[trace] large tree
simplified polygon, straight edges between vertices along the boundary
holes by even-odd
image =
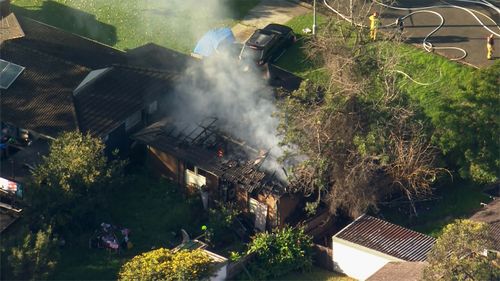
[[[186,250],[174,251],[168,249],[160,248],[134,257],[129,261],[123,265],[119,273],[119,280],[170,280],[202,280],[210,277],[213,272],[212,261],[208,254],[201,250],[196,250],[190,251]]]
[[[338,24],[331,22],[308,46],[310,57],[325,65],[330,77],[329,83],[321,88],[306,82],[296,91],[284,98],[281,104],[282,113],[281,132],[284,136],[283,143],[294,149],[288,157],[298,156],[305,160],[294,167],[290,181],[293,187],[309,195],[317,196],[316,203],[311,205],[313,209],[322,200],[328,203],[332,214],[341,208],[354,218],[376,204],[380,199],[388,194],[399,191],[411,201],[417,198],[427,195],[431,192],[431,185],[442,170],[435,167],[437,151],[430,143],[428,122],[421,115],[420,109],[409,102],[398,85],[400,77],[397,71],[399,60],[397,49],[399,42],[390,45],[378,46],[365,41],[357,27]]]
[[[51,142],[48,156],[43,157],[42,163],[35,170],[33,174],[33,181],[28,192],[32,212],[36,221],[49,223],[59,228],[71,222],[77,222],[81,224],[89,221],[96,206],[104,201],[106,192],[113,183],[120,178],[124,162],[117,160],[108,160],[104,152],[104,143],[98,138],[76,132],[66,132]]]
[[[469,220],[458,220],[453,223],[446,226],[442,234],[437,240],[435,245],[429,254],[428,259],[429,264],[424,273],[425,280],[448,280],[452,281],[471,280],[499,280],[500,276],[500,260],[496,253],[490,256],[486,255],[486,249],[491,249],[492,241],[489,231],[489,225],[485,223],[476,222]]]

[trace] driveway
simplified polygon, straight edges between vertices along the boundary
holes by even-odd
[[[483,26],[466,11],[455,8],[429,8],[428,10],[436,12],[442,15],[445,21],[444,26],[431,36],[428,41],[436,47],[456,47],[464,49],[468,54],[462,61],[478,67],[484,67],[493,64],[493,60],[486,60],[486,38],[491,32],[487,31]],[[497,26],[499,22],[500,15],[492,9],[483,6],[454,1],[425,0],[417,3],[413,0],[399,0],[397,6],[400,7],[410,7],[410,10],[399,10],[383,7],[379,5],[374,5],[371,10],[380,12],[382,25],[386,25],[395,22],[398,17],[404,16],[416,11],[418,7],[442,5],[451,4],[468,8],[482,13],[492,18],[494,22],[479,13],[477,17],[491,29],[500,35],[500,30]],[[433,30],[438,26],[441,21],[437,15],[430,13],[417,13],[405,19],[405,30],[404,35],[407,39],[407,42],[421,47],[423,39]],[[349,0],[329,0],[328,2],[339,8],[339,12],[346,14]],[[436,50],[435,52],[449,58],[456,58],[462,55],[461,51],[453,50]],[[496,49],[493,54],[493,58],[500,59],[500,38],[496,37]],[[390,27],[386,31],[393,32]],[[369,24],[368,18],[364,24]]]
[[[238,42],[245,42],[251,35],[255,29],[262,28],[271,23],[276,23],[283,24],[295,17],[311,11],[309,9],[294,2],[283,0],[261,0],[261,2],[251,10],[249,12],[242,21],[233,27],[232,30]]]

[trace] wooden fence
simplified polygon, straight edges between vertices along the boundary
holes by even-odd
[[[330,247],[326,247],[318,244],[314,244],[313,248],[314,252],[314,263],[318,266],[322,268],[330,271],[334,271],[333,260],[333,252],[331,248]]]

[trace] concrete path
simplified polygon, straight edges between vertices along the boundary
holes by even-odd
[[[251,35],[255,29],[264,27],[270,23],[276,23],[283,24],[295,17],[309,12],[310,10],[296,3],[285,0],[262,0],[259,4],[249,11],[249,12],[242,21],[233,27],[232,30],[238,42],[245,42]]]
[[[493,60],[486,60],[486,37],[491,33],[485,29],[469,14],[462,10],[454,8],[432,8],[431,10],[437,12],[443,16],[445,20],[444,26],[427,40],[437,47],[444,47],[449,46],[463,48],[467,53],[467,57],[462,60],[466,63],[479,67],[484,67],[493,64]],[[427,13],[417,13],[405,19],[405,28],[404,35],[407,39],[406,42],[420,47],[424,38],[434,29],[439,25],[440,21],[439,17],[433,14]],[[438,5],[445,5],[444,1],[432,0],[419,1],[409,0],[399,0],[397,6],[402,7],[414,7],[409,11],[404,11],[381,7],[375,4],[372,9],[380,12],[382,25],[386,25],[394,22],[399,17],[407,15],[412,12],[418,7]],[[448,3],[476,10],[487,15],[493,19],[495,23],[479,14],[477,16],[491,29],[500,34],[500,29],[494,25],[499,25],[500,16],[493,10],[482,6],[462,3],[450,0]],[[449,58],[461,57],[462,53],[456,50],[436,50],[437,53]],[[350,0],[329,0],[330,3],[340,3],[340,11],[347,15],[347,7]],[[500,38],[496,37],[495,43],[494,59],[500,59]],[[386,28],[385,32],[393,32],[392,28]],[[369,23],[367,18],[365,25]]]

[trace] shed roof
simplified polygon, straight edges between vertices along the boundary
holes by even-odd
[[[425,262],[389,262],[383,267],[367,279],[367,281],[391,281],[395,280],[402,281],[417,281],[422,280],[423,276],[423,271],[428,264]]]
[[[500,198],[496,198],[482,209],[475,213],[470,219],[476,221],[488,223],[490,227],[490,233],[492,237],[494,242],[493,246],[495,250],[500,251]]]
[[[333,238],[341,239],[406,261],[425,261],[427,254],[431,249],[435,242],[435,238],[385,221],[365,214],[358,218],[335,235]]]

